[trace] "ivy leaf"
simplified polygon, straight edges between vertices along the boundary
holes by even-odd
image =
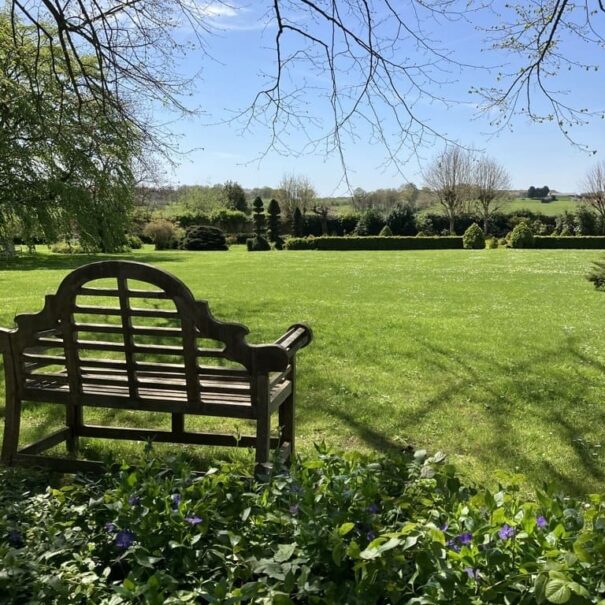
[[[281,563],[287,561],[293,554],[296,549],[296,543],[292,543],[288,544],[279,544],[277,552],[274,557],[274,560]]]
[[[550,603],[559,604],[563,604],[569,601],[571,596],[571,592],[566,581],[559,579],[550,579],[546,585],[545,592],[545,596]]]
[[[348,523],[343,523],[338,529],[338,533],[340,537],[344,536],[350,532],[355,526],[355,524],[351,522],[346,522]]]

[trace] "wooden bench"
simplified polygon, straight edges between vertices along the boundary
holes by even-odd
[[[244,339],[249,330],[241,324],[220,322],[211,315],[206,301],[196,301],[184,283],[168,273],[145,264],[125,261],[102,261],[78,268],[65,278],[54,295],[47,295],[42,312],[16,316],[16,329],[0,329],[0,349],[3,353],[6,382],[6,405],[2,461],[8,465],[43,466],[66,472],[97,469],[101,463],[77,459],[79,437],[91,437],[255,448],[257,468],[269,462],[271,448],[280,447],[288,458],[295,452],[295,420],[296,352],[312,341],[312,331],[302,323],[293,325],[272,345],[250,345]],[[58,403],[66,407],[65,426],[30,445],[18,449],[22,402]],[[84,407],[95,407],[171,413],[171,430],[101,426],[85,423]],[[256,420],[256,434],[248,436],[193,432],[185,429],[185,418],[188,414]],[[65,441],[70,457],[42,455],[44,451]],[[278,410],[279,437],[271,437],[271,414]]]

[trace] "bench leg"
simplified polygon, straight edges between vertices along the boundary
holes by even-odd
[[[257,421],[256,442],[256,459],[255,474],[258,478],[266,473],[267,469],[266,465],[268,464],[270,456],[270,416],[268,412],[268,408],[261,411],[259,410]]]
[[[1,460],[4,465],[12,465],[14,462],[14,457],[17,452],[19,440],[20,424],[21,402],[16,396],[12,396],[7,393],[5,413],[5,421]]]
[[[66,411],[66,426],[70,429],[66,441],[67,450],[68,454],[75,457],[79,452],[79,430],[83,425],[83,419],[82,406],[78,405],[68,404]]]
[[[292,384],[292,391],[290,395],[283,404],[279,407],[279,421],[280,435],[282,443],[289,443],[290,447],[288,457],[285,462],[289,465],[295,457],[295,410],[296,388],[296,359],[291,360],[290,374],[289,378]]]
[[[287,443],[290,445],[288,458],[286,459],[285,463],[289,465],[293,459],[295,452],[295,396],[293,392],[284,402],[279,408],[279,424],[281,440],[282,443]]]

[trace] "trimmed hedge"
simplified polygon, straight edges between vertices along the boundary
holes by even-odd
[[[605,249],[605,236],[534,236],[534,248],[559,249]]]
[[[299,238],[291,238],[286,243],[286,249],[293,250],[403,250],[458,249],[463,249],[462,237],[456,236],[432,237],[418,237],[396,236],[383,237],[379,236],[354,236],[352,237],[341,237]]]

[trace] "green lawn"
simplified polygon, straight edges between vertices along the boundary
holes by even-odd
[[[196,296],[208,299],[217,318],[245,322],[251,329],[250,342],[276,339],[292,321],[307,321],[315,331],[315,342],[299,354],[298,436],[301,448],[308,449],[321,440],[341,448],[386,449],[406,444],[449,453],[456,464],[473,478],[493,478],[496,469],[519,471],[534,485],[551,480],[576,493],[605,488],[605,294],[596,292],[583,277],[598,254],[593,251],[519,250],[384,252],[279,252],[250,254],[240,246],[225,253],[207,253],[138,251],[130,257],[162,266],[187,282]],[[44,294],[54,291],[67,270],[94,258],[41,254],[0,263],[0,325],[10,326],[15,313],[41,309]],[[60,411],[31,406],[26,410],[23,434],[27,441],[47,429],[48,417],[58,423]],[[102,419],[127,420],[111,410]],[[127,452],[121,443],[111,450]],[[234,429],[231,420],[221,428]],[[151,413],[143,421],[155,422]]]

